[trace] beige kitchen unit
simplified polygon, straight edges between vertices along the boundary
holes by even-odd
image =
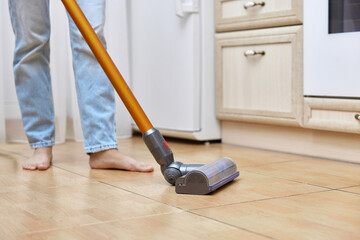
[[[360,134],[360,100],[342,99],[323,98],[319,98],[305,97],[304,100],[305,107],[304,108],[304,126],[308,128],[324,130],[343,132],[353,133]]]
[[[360,99],[304,97],[303,84],[303,19],[303,0],[277,0],[255,1],[233,0],[216,0],[216,76],[217,116],[222,122],[222,142],[242,146],[252,147],[341,160],[360,162]]]
[[[302,26],[293,26],[289,27],[242,31],[218,34],[216,38],[217,74],[217,113],[220,118],[224,120],[239,120],[263,123],[270,123],[294,126],[300,126],[302,123],[303,99],[301,66],[302,66]]]
[[[249,29],[270,27],[285,26],[298,24],[302,24],[302,0],[274,0],[260,1],[238,0],[216,0],[216,28],[217,32],[240,30]]]

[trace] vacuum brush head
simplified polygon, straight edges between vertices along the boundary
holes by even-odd
[[[221,158],[205,165],[197,164],[184,164],[180,162],[174,162],[173,154],[171,150],[168,146],[165,140],[158,130],[153,128],[143,134],[143,140],[159,165],[166,181],[175,186],[176,193],[193,194],[207,194],[215,190],[239,176],[236,165],[230,158]]]
[[[176,180],[175,187],[176,193],[183,194],[195,194],[202,195],[207,194],[215,190],[239,176],[239,172],[235,164],[232,159],[225,157],[226,158],[221,158],[210,163],[204,165],[196,169],[191,171],[184,176],[180,177]]]

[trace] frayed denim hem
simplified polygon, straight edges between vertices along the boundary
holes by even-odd
[[[118,149],[118,148],[117,144],[107,144],[103,145],[99,145],[95,146],[87,147],[84,148],[85,153],[89,154],[102,151],[110,149]]]
[[[30,142],[30,147],[33,149],[38,148],[47,147],[55,145],[55,142],[53,141],[41,141],[43,142],[31,143]]]

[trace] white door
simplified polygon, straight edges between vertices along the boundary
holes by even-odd
[[[134,94],[155,128],[179,131],[200,131],[200,125],[200,56],[200,15],[197,10],[199,0],[130,0],[129,7],[131,73],[132,87]],[[193,11],[193,13],[182,13],[182,9],[186,11]]]

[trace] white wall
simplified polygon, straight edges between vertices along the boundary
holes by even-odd
[[[67,137],[78,141],[82,141],[82,134],[76,95],[72,64],[67,16],[60,0],[50,1],[51,23],[51,70],[54,101],[56,120],[56,142],[63,142]],[[0,30],[1,34],[0,43],[0,141],[6,137],[7,141],[18,142],[26,141],[25,135],[21,125],[21,116],[16,95],[13,76],[12,64],[14,44],[14,38],[10,23],[7,1],[0,1]],[[129,71],[128,41],[127,26],[127,5],[126,0],[111,0],[107,2],[107,14],[105,30],[105,35],[107,40],[109,53],[125,79],[130,80]],[[116,120],[117,124],[117,133],[118,137],[126,137],[131,136],[131,118],[127,111],[117,96]]]

